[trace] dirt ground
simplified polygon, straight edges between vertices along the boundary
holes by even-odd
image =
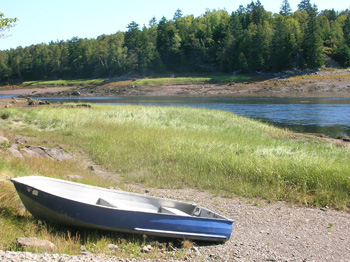
[[[8,87],[5,86],[5,87],[0,88],[0,95],[29,95],[40,94],[51,93],[55,93],[63,91],[66,91],[72,88],[70,87],[58,87],[34,88],[22,88],[18,86],[14,86]]]

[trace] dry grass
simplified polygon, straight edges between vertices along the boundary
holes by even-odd
[[[317,80],[330,80],[335,81],[333,80],[340,81],[349,81],[350,79],[350,73],[348,72],[344,72],[344,74],[333,74],[315,75],[308,75],[296,76],[290,77],[291,80],[295,79],[296,80],[304,79]]]

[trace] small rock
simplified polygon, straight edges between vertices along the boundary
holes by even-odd
[[[20,215],[24,215],[26,211],[26,209],[23,203],[20,203],[17,205],[19,212]]]
[[[9,153],[14,157],[20,159],[24,159],[23,155],[16,149],[11,146],[8,150]]]
[[[69,154],[60,149],[52,148],[44,148],[42,146],[42,149],[44,149],[44,153],[48,156],[56,160],[60,161],[72,159],[73,157]]]
[[[329,207],[327,206],[324,207],[319,210],[324,211],[328,211]]]
[[[46,151],[47,149],[48,148],[37,146],[25,146],[25,147],[33,152],[38,156],[45,157],[49,157],[49,156]]]
[[[116,245],[112,244],[108,244],[108,249],[110,249],[112,251],[116,251],[119,247]]]
[[[16,138],[15,141],[15,143],[19,145],[23,145],[27,143],[27,141],[20,138]]]
[[[83,251],[79,253],[82,255],[87,256],[93,256],[93,254],[91,252],[87,251]]]
[[[77,104],[76,107],[82,107],[91,108],[91,105],[87,104]]]
[[[39,105],[50,105],[50,102],[46,101],[39,101]]]
[[[4,143],[8,143],[9,144],[10,143],[8,139],[6,137],[0,136],[0,144]]]
[[[200,254],[200,252],[198,248],[199,247],[192,247],[191,250],[192,251],[198,254]]]
[[[17,144],[13,144],[9,147],[16,150],[20,149],[19,148],[19,145]]]
[[[70,180],[74,180],[83,179],[83,177],[79,175],[67,175],[66,178],[68,178]]]
[[[55,250],[56,248],[56,246],[51,242],[47,240],[42,240],[35,237],[30,237],[32,238],[18,238],[16,242],[16,244],[25,248],[29,247],[33,247],[40,248],[43,250]]]
[[[146,245],[148,246],[144,246],[142,249],[143,252],[147,253],[151,252],[153,248],[152,247],[151,245]]]
[[[31,150],[26,147],[22,147],[24,148],[20,148],[19,152],[25,157],[29,157],[29,158],[37,156],[37,154]]]

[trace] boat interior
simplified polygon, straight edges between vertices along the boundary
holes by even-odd
[[[82,184],[69,181],[56,179],[47,177],[33,176],[14,178],[13,181],[17,181],[35,189],[36,194],[40,194],[40,191],[46,192],[60,197],[88,204],[101,206],[104,207],[132,211],[154,213],[183,216],[193,216],[205,218],[227,219],[207,209],[199,207],[195,204],[188,203],[167,199],[115,190]]]
[[[151,206],[145,207],[138,207],[134,206],[126,205],[126,203],[121,201],[118,201],[118,203],[113,203],[112,201],[108,201],[102,198],[98,198],[97,202],[96,203],[97,205],[101,205],[106,207],[117,208],[125,210],[129,210],[145,212],[156,213],[170,214],[174,215],[187,216],[199,216],[200,214],[200,207],[195,206],[194,210],[193,210],[192,214],[182,211],[179,209],[174,207],[158,206],[160,207],[155,206],[149,207]]]

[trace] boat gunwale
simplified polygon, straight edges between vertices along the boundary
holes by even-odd
[[[116,207],[112,207],[101,205],[95,203],[91,203],[80,201],[65,197],[61,195],[51,193],[46,191],[19,181],[15,179],[20,179],[23,177],[10,178],[11,183],[16,183],[31,187],[31,188],[49,195],[52,196],[76,203],[97,207],[105,209],[109,209],[121,211],[137,213],[154,214],[168,216],[174,216],[189,219],[217,221],[225,221],[233,223],[235,221],[208,209],[202,207],[194,203],[189,203],[181,201],[164,198],[153,196],[144,195],[136,193],[123,191],[121,190],[117,190],[106,188],[90,185],[80,183],[66,180],[42,176],[23,176],[26,177],[36,178],[42,180],[46,180],[64,183],[71,184],[83,187],[96,189],[99,190],[111,192],[118,192],[122,194],[130,195],[145,198],[160,200],[165,200],[177,203],[180,203],[190,205],[194,205],[200,208],[211,212],[219,216],[218,218],[202,217],[193,216],[193,215],[184,216],[177,214],[151,212],[140,210],[125,209]]]

